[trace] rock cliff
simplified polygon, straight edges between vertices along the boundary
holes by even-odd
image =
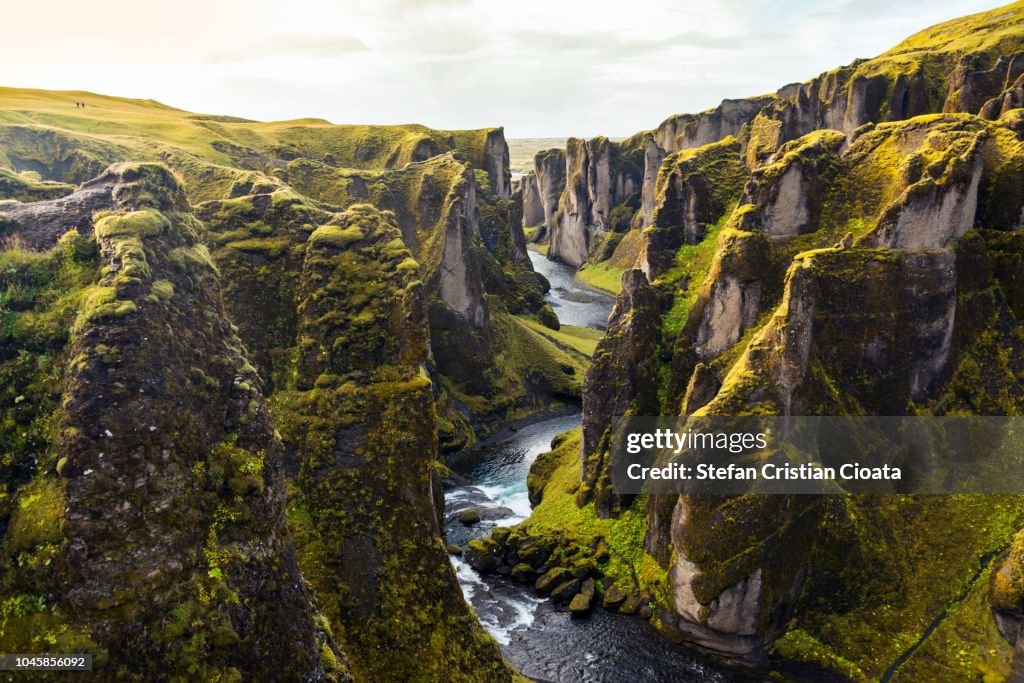
[[[599,246],[606,232],[625,232],[639,199],[643,176],[642,165],[643,151],[634,140],[620,145],[600,136],[590,141],[569,139],[565,153],[566,166],[565,170],[566,184],[551,222],[548,256],[577,267],[586,262],[592,250]],[[626,207],[627,216],[622,216],[620,206]]]

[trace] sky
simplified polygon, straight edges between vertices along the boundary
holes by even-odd
[[[0,58],[0,85],[54,89],[80,89],[112,95],[153,99],[191,111],[268,120],[316,117],[339,123],[421,123],[446,130],[504,125],[507,137],[625,136],[655,126],[671,114],[705,110],[725,98],[761,94],[862,57],[877,55],[911,34],[941,21],[1005,4],[990,0],[818,0],[515,0],[283,0],[102,0],[52,0],[13,3],[3,11],[6,30]]]

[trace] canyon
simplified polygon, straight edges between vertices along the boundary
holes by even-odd
[[[621,141],[598,137],[537,153],[531,172],[513,180],[504,130],[443,131],[420,126],[336,125],[316,118],[263,123],[90,93],[0,87],[0,651],[92,653],[97,680],[504,680],[638,676],[645,670],[684,680],[1010,680],[1024,669],[1024,500],[1018,496],[692,496],[618,493],[611,484],[613,421],[623,415],[1021,415],[1024,399],[1024,2],[927,28],[888,51],[762,96],[726,101],[705,113],[676,115]],[[619,655],[597,663],[582,659],[575,645],[593,638]]]

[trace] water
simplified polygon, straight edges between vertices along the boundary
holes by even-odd
[[[563,683],[585,682],[688,681],[736,681],[749,679],[714,665],[694,651],[667,642],[644,620],[596,609],[585,619],[573,619],[567,609],[539,596],[530,589],[499,576],[481,576],[459,557],[451,556],[460,585],[484,626],[500,644],[504,656],[519,672],[535,680]],[[469,471],[463,472],[473,483],[448,486],[445,495],[446,541],[464,547],[470,539],[486,536],[494,527],[516,525],[531,514],[525,481],[531,464],[538,455],[549,450],[552,438],[581,424],[579,414],[548,418],[517,430],[510,438],[488,445]],[[572,269],[530,251],[535,269],[545,275],[553,286],[547,298],[563,323],[604,329],[614,299],[588,288],[577,280]],[[482,522],[468,527],[458,522],[459,511],[472,507],[481,512]]]
[[[562,324],[600,329],[605,329],[614,300],[612,296],[589,287],[575,276],[575,270],[567,265],[547,259],[544,255],[532,250],[528,252],[535,271],[545,276],[551,284],[551,290],[546,297]]]

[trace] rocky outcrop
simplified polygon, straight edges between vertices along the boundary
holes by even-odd
[[[761,286],[759,281],[741,282],[736,276],[726,275],[716,280],[708,295],[701,322],[697,329],[695,350],[699,358],[707,360],[715,357],[738,341],[745,330],[755,322],[760,312]]]
[[[39,250],[53,246],[59,238],[72,227],[83,233],[91,233],[93,217],[96,212],[112,208],[115,202],[113,192],[119,181],[116,171],[109,169],[104,174],[84,184],[77,190],[47,201],[32,201],[25,203],[14,201],[0,202],[0,236],[18,235],[29,247]]]
[[[611,142],[604,137],[587,140],[569,139],[566,150],[566,187],[559,201],[558,210],[552,221],[548,257],[578,267],[584,263],[601,236],[612,227],[611,220],[613,208],[629,201],[638,199],[642,182],[641,151]]]
[[[651,226],[643,232],[643,239],[638,264],[651,282],[674,265],[678,249],[685,244],[695,245],[703,239],[709,227],[718,221],[736,200],[748,175],[742,164],[739,143],[732,137],[720,143],[713,143],[697,150],[688,150],[671,155],[665,162],[655,193],[658,201],[654,207]]]
[[[211,678],[259,677],[267,665],[296,678],[348,680],[345,658],[329,631],[320,625],[317,604],[301,577],[285,519],[285,485],[281,449],[260,391],[260,381],[225,313],[215,269],[199,240],[200,228],[173,174],[162,166],[122,164],[108,169],[90,190],[103,186],[109,202],[90,230],[78,230],[70,220],[54,265],[75,270],[77,277],[59,284],[77,305],[49,312],[62,334],[47,342],[68,369],[48,390],[57,402],[33,401],[34,416],[54,421],[48,456],[24,471],[28,478],[7,477],[3,485],[18,502],[3,547],[35,565],[35,571],[3,570],[4,600],[28,596],[40,607],[19,611],[17,627],[9,621],[1,636],[6,650],[33,651],[33,642],[94,654],[94,665],[106,679],[172,676]],[[39,344],[38,329],[17,343]],[[1,368],[6,377],[13,369],[6,357]],[[49,304],[39,300],[34,314],[41,314]],[[39,266],[52,258],[33,256]],[[4,278],[22,277],[6,268]]]
[[[977,113],[984,118],[994,120],[1010,109],[1019,107],[1019,96],[1024,70],[1024,52],[1011,55],[998,54],[992,64],[988,54],[968,54],[963,57],[948,77],[948,94],[943,106],[943,112],[962,112]]]
[[[495,418],[490,407],[498,376],[504,377],[506,369],[496,367],[504,343],[493,316],[551,314],[543,296],[545,283],[534,273],[528,259],[517,202],[481,192],[472,167],[449,156],[442,156],[398,170],[383,173],[365,183],[365,201],[393,212],[401,234],[392,249],[409,248],[415,259],[418,276],[424,283],[432,347],[427,366],[435,379],[444,450],[463,448],[475,439],[474,427],[482,433]],[[290,380],[291,360],[281,350],[295,344],[298,321],[295,304],[305,246],[315,225],[327,223],[332,215],[286,187],[254,187],[254,194],[203,203],[198,210],[209,230],[212,253],[224,277],[231,313],[245,342],[274,389]],[[524,406],[542,406],[554,396],[546,393],[553,381],[530,383],[521,376],[503,384],[505,400]],[[452,382],[465,401],[477,396],[473,410],[460,405],[442,389],[441,377]],[[566,375],[556,367],[545,376]],[[522,359],[513,372],[521,375]]]
[[[646,226],[650,225],[653,219],[656,201],[656,186],[661,166],[666,155],[664,149],[657,144],[653,137],[645,139],[644,148],[644,170],[641,189],[641,203],[642,225]]]
[[[461,183],[465,188],[445,207],[441,222],[443,226],[443,248],[433,276],[437,281],[437,290],[441,299],[452,311],[472,325],[480,327],[486,323],[487,313],[483,298],[483,283],[477,260],[472,258],[471,249],[480,236],[476,198],[476,190],[471,170],[464,171]],[[429,262],[435,260],[433,255]]]
[[[480,626],[464,601],[442,545],[431,493],[430,472],[437,455],[436,420],[431,383],[420,371],[429,354],[424,287],[409,251],[392,245],[401,235],[392,216],[365,205],[354,206],[309,236],[299,287],[299,342],[295,385],[274,396],[276,423],[299,469],[298,482],[303,494],[291,503],[297,518],[308,517],[311,525],[300,548],[300,562],[309,575],[337,632],[344,632],[354,674],[369,681],[387,677],[396,665],[410,677],[435,678],[461,669],[501,680],[510,678],[494,642],[479,635]],[[432,578],[425,582],[409,582],[409,573]]]
[[[539,199],[542,205],[543,215],[542,229],[537,232],[534,239],[540,241],[550,234],[559,205],[560,200],[566,184],[566,164],[565,153],[558,148],[539,152],[535,156],[534,163]]]
[[[617,513],[630,500],[612,492],[609,474],[610,425],[613,417],[628,415],[656,415],[658,410],[656,389],[657,361],[660,339],[657,297],[641,270],[628,271],[623,277],[623,286],[609,320],[606,336],[599,342],[585,380],[583,398],[584,413],[582,445],[582,485],[576,498],[580,504],[593,500],[599,516],[610,516]]]
[[[937,111],[978,114],[993,121],[1024,102],[1022,48],[1024,40],[1009,30],[999,39],[987,40],[986,32],[996,25],[1009,26],[1024,23],[1020,9],[1015,7],[1001,14],[999,9],[965,20],[955,20],[929,29],[873,59],[861,59],[805,82],[786,85],[771,95],[723,101],[719,106],[701,113],[675,115],[662,122],[653,132],[639,134],[627,142],[642,149],[637,162],[644,167],[639,177],[643,228],[652,224],[659,170],[666,156],[681,150],[695,149],[731,136],[741,140],[750,169],[762,164],[784,144],[820,129],[835,130],[849,136],[866,124],[902,120]],[[574,238],[565,248],[573,264],[587,242]],[[577,219],[570,221],[573,235],[599,220]],[[590,207],[577,196],[570,212],[575,218]],[[579,155],[579,144],[574,142],[573,151],[566,149],[568,156]],[[788,182],[796,183],[795,174]]]
[[[545,224],[545,212],[542,200],[537,175],[532,171],[521,179],[523,214],[523,224],[527,227],[541,226]]]
[[[999,292],[1014,292],[1020,277],[1016,256],[1024,247],[1018,231],[1024,195],[1012,179],[1024,150],[1014,124],[961,115],[940,115],[882,124],[858,132],[850,143],[839,131],[821,131],[783,145],[753,176],[717,241],[711,264],[683,263],[657,286],[672,295],[647,314],[654,327],[643,338],[674,344],[671,370],[655,381],[666,405],[678,405],[681,414],[714,415],[946,414],[959,411],[1015,415],[1024,363],[1014,360],[1020,308]],[[962,539],[970,535],[972,515],[1002,520],[1002,511],[982,511],[947,498],[894,503],[890,499],[662,496],[648,498],[644,550],[668,572],[662,623],[674,634],[730,662],[761,666],[796,661],[831,670],[835,655],[855,662],[868,678],[880,677],[904,653],[883,638],[872,645],[874,655],[829,632],[836,595],[849,596],[842,619],[878,628],[877,600],[859,587],[907,581],[904,565],[893,559],[910,537],[938,538],[951,528],[894,513],[903,505],[920,505],[923,514],[954,520]],[[628,403],[609,410],[585,402],[581,495],[597,500],[593,515],[621,513],[630,504],[608,492],[609,505],[587,488],[609,467],[590,450],[612,422],[592,416],[630,414]],[[980,551],[913,562],[914,571],[953,572],[968,584],[977,580]],[[951,582],[917,587],[903,609],[935,617],[957,589]],[[940,645],[928,645],[906,670],[939,672]],[[620,342],[611,333],[601,344],[610,357],[624,357],[643,341]],[[914,632],[917,623],[900,618],[887,623],[892,632]],[[992,621],[983,602],[970,613],[981,623]],[[674,331],[671,312],[684,305],[685,321]],[[661,201],[681,195],[659,184]],[[672,155],[663,165],[663,179],[672,178]],[[884,552],[867,548],[888,534]],[[695,296],[688,282],[693,277],[704,281]],[[645,329],[634,313],[632,329]],[[693,207],[693,201],[668,206]],[[636,386],[626,379],[615,386]]]
[[[502,127],[487,132],[484,143],[483,156],[479,167],[487,172],[492,193],[500,199],[508,199],[511,195],[511,174],[509,168],[509,152]]]
[[[839,159],[838,153],[847,140],[840,132],[825,130],[786,144],[763,166],[755,170],[741,200],[741,204],[757,206],[757,214],[751,217],[753,224],[768,234],[776,237],[801,234],[819,229],[825,190],[834,175]]]
[[[667,152],[671,152],[699,147],[718,141],[730,136],[738,137],[743,127],[750,123],[763,108],[772,102],[772,98],[768,96],[758,98],[725,100],[715,108],[695,115],[687,114],[672,116],[661,123],[654,132],[654,138],[659,148]]]
[[[920,159],[919,166],[930,160],[926,170],[910,166],[906,173],[910,184],[898,199],[886,208],[876,227],[864,241],[868,244],[893,248],[921,249],[942,247],[952,239],[962,237],[975,223],[978,200],[978,191],[984,166],[982,156],[983,145],[978,137],[959,139],[959,143],[938,151],[946,152],[938,160]],[[915,181],[914,176],[919,173],[922,177]]]

